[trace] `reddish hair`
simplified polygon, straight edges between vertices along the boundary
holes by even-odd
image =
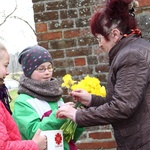
[[[90,25],[92,34],[95,36],[98,34],[100,34],[104,36],[107,40],[109,40],[108,36],[108,32],[114,27],[119,29],[122,33],[123,34],[130,34],[131,30],[133,30],[137,28],[137,22],[135,18],[132,14],[130,14],[129,6],[132,1],[133,0],[107,0],[106,4],[104,9],[100,11],[97,11],[92,17],[90,21]]]

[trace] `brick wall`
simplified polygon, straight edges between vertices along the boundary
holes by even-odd
[[[93,75],[99,78],[102,85],[106,85],[106,81],[108,69],[108,61],[107,54],[99,50],[97,42],[95,38],[91,35],[89,27],[89,20],[94,10],[95,6],[99,5],[101,8],[104,0],[32,0],[33,4],[35,24],[36,31],[37,35],[37,39],[38,43],[48,49],[52,56],[54,60],[55,71],[54,72],[54,76],[61,80],[61,77],[68,73],[71,74],[75,78],[81,78],[88,74]],[[110,125],[104,126],[88,127],[82,135],[78,141],[77,144],[79,150],[93,150],[108,149],[110,150],[115,149],[116,145],[113,135],[113,131]],[[148,26],[146,23],[144,26],[147,25],[147,29],[150,30],[148,27],[150,20],[148,16],[150,14],[144,14],[150,11],[150,0],[139,0],[140,6],[137,12],[139,15],[139,17],[142,21],[143,16],[147,16],[147,20]],[[70,100],[65,91],[63,96],[66,101]],[[150,38],[149,33],[145,32],[145,38]],[[145,28],[141,25],[144,31]]]

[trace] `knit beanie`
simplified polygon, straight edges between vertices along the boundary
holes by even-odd
[[[49,52],[45,48],[38,45],[36,45],[34,46],[28,47],[22,51],[19,55],[18,61],[22,66],[23,71],[26,77],[31,77],[31,75],[35,69],[43,63],[45,62],[49,62],[52,63],[52,58]]]

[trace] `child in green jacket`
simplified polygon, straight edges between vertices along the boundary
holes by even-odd
[[[59,130],[66,120],[67,119],[60,119],[56,118],[56,112],[59,107],[64,103],[62,97],[61,99],[62,93],[62,89],[61,89],[57,79],[53,77],[52,78],[53,71],[53,67],[52,58],[49,52],[44,48],[38,45],[34,45],[36,46],[29,47],[24,50],[20,53],[18,61],[22,66],[23,71],[24,73],[21,77],[19,82],[19,86],[18,93],[19,95],[15,102],[13,116],[20,130],[23,139],[32,139],[33,136],[39,127],[42,130]],[[74,139],[69,141],[69,143],[64,140],[64,150],[76,150],[76,148],[75,144],[74,144],[82,133],[83,132],[83,128],[76,128]]]

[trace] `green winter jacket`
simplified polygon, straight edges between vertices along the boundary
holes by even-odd
[[[66,120],[67,119],[60,119],[56,118],[56,112],[60,104],[64,103],[62,98],[57,102],[50,102],[42,101],[25,94],[20,94],[16,100],[14,104],[14,108],[13,117],[18,126],[19,129],[22,136],[23,140],[32,139],[34,135],[38,128],[39,128],[44,131],[47,130],[59,130],[60,128]],[[77,127],[73,141],[76,142],[85,129],[83,128],[79,128]],[[64,140],[64,150],[70,150],[68,143]],[[49,116],[44,117],[44,115],[48,112],[50,113]]]

